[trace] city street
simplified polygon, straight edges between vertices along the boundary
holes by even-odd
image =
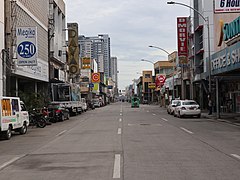
[[[29,127],[27,134],[23,135],[14,135],[10,141],[0,140],[0,179],[5,180],[56,180],[108,180],[112,179],[131,180],[211,180],[215,179],[234,180],[238,180],[240,176],[240,127],[212,119],[200,118],[177,118],[167,114],[167,110],[156,105],[140,105],[140,108],[131,108],[131,104],[126,102],[118,102],[107,106],[88,111],[80,115],[72,117],[68,120],[48,126],[42,129]]]

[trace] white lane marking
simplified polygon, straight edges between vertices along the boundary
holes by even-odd
[[[122,119],[120,117],[119,122],[122,122]]]
[[[160,118],[163,120],[167,122],[168,120],[164,118]]]
[[[149,112],[148,109],[147,112]]]
[[[232,156],[240,160],[240,156],[236,154],[231,154]]]
[[[120,165],[121,155],[119,154],[115,154],[114,166],[113,173],[113,177],[114,179],[119,178],[120,178]]]
[[[194,133],[182,127],[179,128],[186,132],[190,134],[194,134]]]
[[[23,156],[19,156],[12,159],[6,162],[0,166],[0,170],[4,169],[4,168],[18,160],[23,157],[27,155],[21,155]]]
[[[118,134],[120,135],[122,131],[121,132],[121,128],[118,128]]]
[[[60,136],[64,134],[66,131],[67,133],[67,130],[63,130],[63,131],[57,134],[56,136]]]
[[[157,115],[153,113],[152,115],[155,116]]]
[[[120,113],[120,116],[122,116],[122,113]]]

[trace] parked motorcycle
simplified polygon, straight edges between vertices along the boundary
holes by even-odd
[[[36,111],[36,109],[33,109],[33,110],[29,112],[29,118],[30,124],[31,126],[35,126],[40,128],[44,128],[47,124],[46,119],[42,116],[44,115]]]

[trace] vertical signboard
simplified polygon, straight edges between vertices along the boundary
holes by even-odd
[[[69,23],[67,24],[68,30],[68,60],[69,70],[70,74],[79,74],[79,54],[78,37],[78,24],[76,23]]]
[[[36,66],[37,64],[37,27],[16,27],[17,48],[17,64],[20,66]]]
[[[187,22],[187,17],[178,17],[177,20],[177,34],[178,46],[178,50],[179,64],[185,64],[187,63],[188,51],[188,39]]]

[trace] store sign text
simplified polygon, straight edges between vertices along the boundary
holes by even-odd
[[[239,12],[240,10],[240,0],[215,0],[215,13],[231,12]]]
[[[223,29],[224,37],[224,41],[227,41],[232,38],[240,34],[240,16],[234,20],[233,21],[229,23],[225,23]]]
[[[236,64],[240,63],[240,49],[236,49],[232,51],[230,51],[228,52],[223,55],[216,58],[212,59],[212,71],[225,68],[236,65]]]

